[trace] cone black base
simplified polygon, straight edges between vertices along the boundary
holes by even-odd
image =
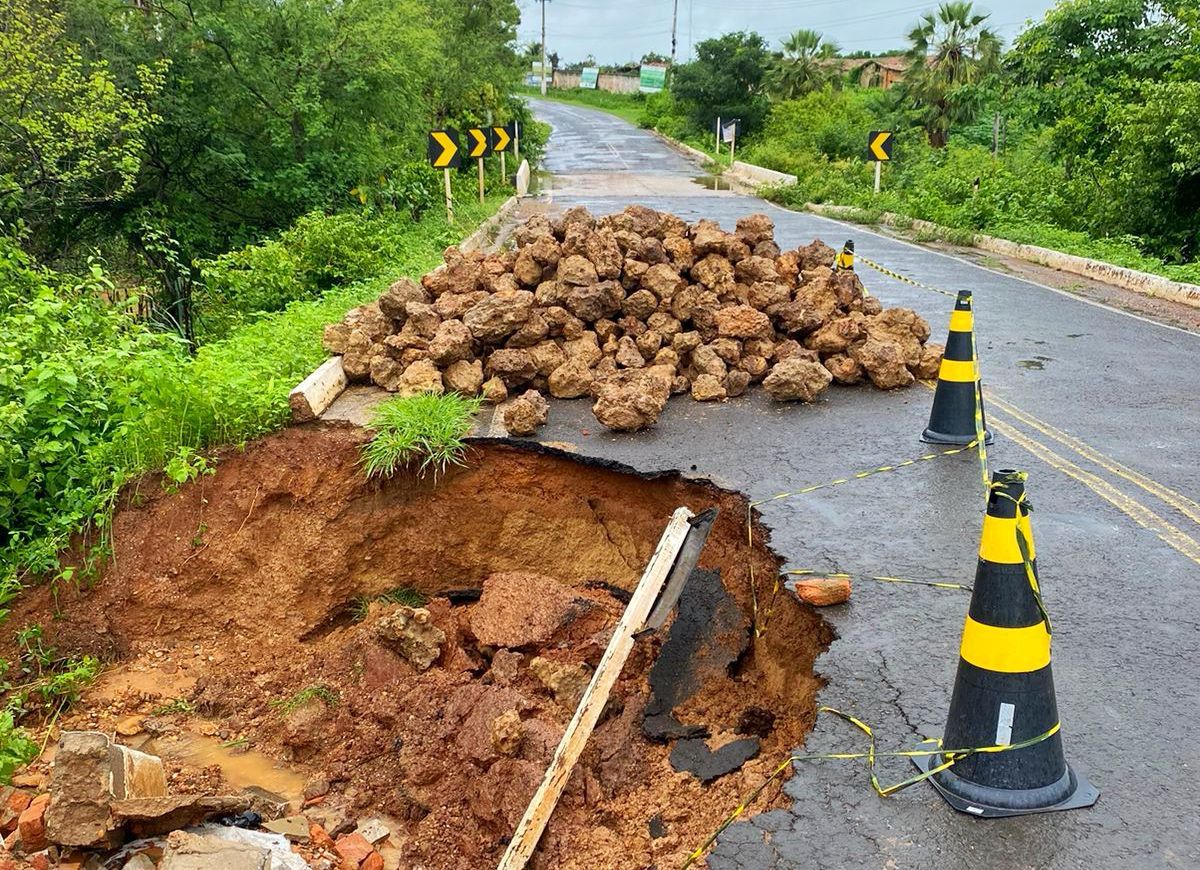
[[[923,443],[954,446],[961,446],[972,442],[976,436],[974,432],[965,435],[961,434],[953,434],[936,432],[926,427],[920,438]],[[985,436],[984,440],[985,446],[990,446],[994,441],[991,431],[985,430]]]
[[[959,812],[981,818],[999,818],[1084,808],[1095,804],[1100,792],[1085,778],[1068,766],[1063,780],[1041,789],[1018,790],[990,788],[963,780],[953,774],[953,767],[928,779],[950,806]],[[938,755],[915,757],[912,762],[922,773],[942,762]],[[920,745],[924,747],[936,748],[936,744],[932,741]]]

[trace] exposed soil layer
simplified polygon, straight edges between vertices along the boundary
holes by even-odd
[[[109,730],[138,713],[144,729],[168,744],[171,733],[196,732],[248,745],[331,787],[313,811],[357,818],[380,813],[396,822],[400,867],[444,868],[494,866],[547,765],[575,704],[568,679],[556,689],[546,674],[593,668],[670,515],[677,506],[721,508],[700,565],[718,572],[750,635],[750,567],[765,596],[780,565],[761,528],[747,544],[745,498],[671,473],[647,478],[614,466],[496,442],[473,443],[466,465],[436,481],[401,474],[385,482],[367,482],[357,462],[365,435],[358,429],[312,426],[290,429],[223,456],[214,474],[171,495],[146,482],[115,518],[115,559],[91,589],[59,595],[57,619],[45,588],[30,591],[13,611],[14,626],[39,622],[60,651],[90,652],[119,664],[61,725]],[[814,610],[785,594],[776,602],[769,630],[730,666],[716,670],[674,713],[683,724],[707,727],[712,749],[753,732],[763,740],[757,759],[706,786],[669,765],[670,746],[649,742],[640,730],[650,671],[663,637],[640,640],[550,824],[535,863],[541,867],[676,866],[809,730],[814,716],[814,661],[832,635]],[[360,603],[399,586],[426,594],[431,623],[446,636],[435,662],[421,671],[389,640],[384,626],[400,606]],[[174,787],[213,786],[214,771],[172,768]],[[537,596],[523,596],[521,582],[485,580],[499,573],[537,574]],[[563,610],[563,620],[541,619],[543,602]],[[756,805],[754,812],[782,804],[777,790]],[[499,616],[534,616],[506,625]],[[483,599],[461,593],[483,586]]]

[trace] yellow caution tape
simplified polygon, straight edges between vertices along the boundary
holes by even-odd
[[[957,297],[957,293],[949,291],[919,282],[887,268],[859,254],[858,253],[857,260],[865,264],[876,271],[889,277],[907,284],[955,298]]]
[[[747,518],[747,541],[749,549],[753,549],[753,510],[765,504],[838,486],[851,482],[913,466],[920,463],[958,454],[974,449],[977,445],[975,439],[963,446],[942,451],[928,453],[896,463],[862,471],[849,476],[791,491],[779,493],[768,498],[752,502],[748,505]],[[752,607],[752,615],[756,637],[761,637],[765,632],[774,608],[774,604],[781,586],[780,575],[776,575],[769,606],[760,624],[759,615],[759,606],[753,564],[751,559],[749,571]]]
[[[821,571],[817,569],[791,569],[782,572],[786,575],[797,576],[814,576],[837,579],[866,580],[888,583],[926,586],[936,588],[973,591],[973,586],[945,581],[934,581],[902,578],[883,575],[854,575],[847,573],[833,573]]]
[[[823,706],[818,708],[818,713],[830,713],[850,723],[867,735],[869,742],[867,752],[857,752],[796,755],[790,756],[770,772],[761,784],[750,793],[706,840],[691,853],[682,866],[684,870],[701,858],[723,832],[746,811],[769,785],[783,775],[790,765],[807,761],[836,760],[866,760],[872,789],[881,797],[887,797],[946,770],[959,761],[976,754],[998,753],[1028,748],[1050,738],[1059,731],[1061,726],[1057,723],[1041,734],[1013,744],[1001,744],[963,749],[944,749],[940,738],[928,738],[922,744],[932,744],[934,748],[924,749],[877,751],[873,730],[858,718],[833,708]],[[941,756],[943,761],[912,777],[888,786],[881,786],[875,773],[875,761],[880,758],[915,758]]]
[[[975,436],[985,494],[989,492],[991,484],[988,469],[986,446],[986,435],[983,417],[983,401],[980,370],[975,331],[973,326],[970,333],[976,397],[974,414]]]
[[[1015,531],[1017,546],[1019,550],[1027,579],[1040,614],[1043,620],[1047,634],[1052,634],[1051,622],[1040,590],[1040,586],[1032,562],[1032,543],[1026,536],[1021,524],[1022,508],[1027,512],[1032,512],[1032,506],[1027,497],[1027,492],[1023,491],[1019,497],[1014,498],[1000,488],[1001,484],[994,484],[996,494],[1015,503],[1017,516]],[[1016,475],[1023,481],[1027,480],[1028,472],[1017,472]]]

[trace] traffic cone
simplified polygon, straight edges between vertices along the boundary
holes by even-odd
[[[843,270],[854,271],[855,247],[853,240],[847,240],[844,245],[842,251],[836,256],[833,271],[841,271]]]
[[[976,413],[979,413],[978,429],[984,430],[984,444],[991,444],[993,439],[986,427],[974,351],[972,297],[970,291],[959,291],[950,319],[949,332],[939,374],[928,427],[922,432],[921,441],[929,443],[955,445],[966,445],[977,437]]]
[[[955,763],[931,776],[930,781],[951,806],[964,813],[987,818],[1080,808],[1094,804],[1100,792],[1068,765],[1064,755],[1051,666],[1049,621],[1041,601],[1025,485],[1026,473],[1006,469],[995,472],[983,524],[975,585],[963,632],[956,680],[941,747],[946,753],[914,759],[923,773],[942,766],[956,756],[955,750],[983,749],[957,756]]]

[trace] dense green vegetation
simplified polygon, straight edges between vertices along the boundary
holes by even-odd
[[[481,404],[479,399],[450,393],[442,395],[427,394],[406,399],[398,398],[387,400],[376,407],[367,428],[373,432],[373,438],[363,447],[362,463],[369,477],[389,477],[402,467],[412,464],[420,475],[432,470],[434,477],[444,472],[450,465],[461,465],[466,448],[463,441]]]
[[[87,584],[108,554],[107,527],[122,487],[149,472],[162,471],[139,485],[173,488],[213,469],[212,448],[262,435],[288,420],[287,392],[322,360],[321,329],[404,274],[419,275],[496,208],[511,189],[488,160],[488,201],[476,203],[473,163],[454,179],[455,221],[449,224],[442,203],[441,176],[423,163],[427,128],[523,120],[522,155],[536,162],[548,133],[509,92],[521,66],[513,47],[518,12],[512,0],[345,0],[333,5],[305,0],[10,0],[0,6],[0,620],[23,584]],[[52,717],[96,671],[95,661],[58,656],[30,626],[22,626],[13,663],[0,661],[0,777],[29,755],[32,744],[18,726],[24,716]]]
[[[769,192],[772,199],[799,207],[810,201],[854,205],[872,214],[888,211],[941,224],[966,236],[977,231],[1091,257],[1196,283],[1200,277],[1200,8],[1182,0],[1063,0],[1003,52],[984,15],[965,2],[947,2],[916,21],[910,35],[910,65],[904,82],[888,90],[857,87],[857,76],[832,65],[834,50],[816,33],[799,31],[773,56],[755,34],[733,33],[697,45],[697,59],[675,69],[670,92],[624,100],[628,109],[641,108],[640,123],[709,150],[715,117],[742,119],[738,150],[741,159],[797,175],[799,184]],[[896,130],[895,159],[884,167],[882,195],[872,195],[872,167],[864,158],[867,130]]]

